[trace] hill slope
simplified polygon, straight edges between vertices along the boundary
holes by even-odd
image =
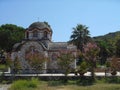
[[[107,41],[111,40],[115,40],[117,38],[115,37],[120,38],[120,31],[115,31],[117,32],[112,32],[102,36],[97,36],[92,38],[96,41],[103,40],[107,40]]]

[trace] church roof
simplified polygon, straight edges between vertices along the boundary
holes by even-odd
[[[54,43],[49,43],[49,50],[56,50],[63,49],[67,49],[67,43],[65,42],[52,42]]]
[[[32,23],[29,27],[29,29],[38,28],[39,29],[43,29],[47,28],[48,30],[52,31],[51,27],[49,27],[51,26],[47,24],[49,23],[43,22],[36,22]]]
[[[67,49],[72,50],[77,50],[76,46],[72,45],[70,45],[66,42],[51,42],[53,43],[49,43],[49,50],[69,50]]]

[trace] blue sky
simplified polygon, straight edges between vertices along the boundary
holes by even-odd
[[[77,24],[81,24],[85,25],[90,28],[89,29],[91,36],[95,36],[102,35],[106,34],[110,32],[114,32],[120,30],[120,0],[0,0],[0,12],[1,10],[0,17],[0,25],[5,24],[15,24],[19,26],[21,26],[25,28],[30,27],[28,26],[34,22],[39,21],[41,22],[46,21],[51,25],[51,26],[53,30],[53,35],[52,40],[56,42],[62,41],[61,42],[69,40],[73,30],[73,29],[71,28],[76,27]],[[39,20],[38,18],[39,16]]]

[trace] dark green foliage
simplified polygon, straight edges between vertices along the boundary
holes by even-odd
[[[103,51],[106,49],[108,52],[107,53],[108,57],[112,57],[112,56],[116,55],[116,49],[117,51],[116,47],[116,43],[120,38],[120,31],[115,32],[111,33],[101,36],[93,37],[94,41],[99,42],[104,42],[107,46],[105,49],[103,47],[104,50]]]
[[[6,64],[5,55],[4,51],[2,49],[0,52],[0,64]]]
[[[107,59],[110,55],[110,53],[109,48],[110,48],[108,43],[104,41],[97,41],[97,43],[100,49],[99,55],[100,59],[100,63],[101,65],[105,64],[105,63]]]
[[[82,76],[84,76],[84,73],[86,73],[89,67],[89,66],[84,60],[78,67],[78,73]]]
[[[118,40],[117,41],[115,45],[116,45],[116,56],[119,57],[120,57],[120,39]]]
[[[88,77],[84,77],[84,79],[81,79],[77,81],[77,84],[82,86],[86,86],[93,85],[95,82],[92,78]]]
[[[69,72],[70,74],[71,69],[72,69],[71,65],[74,61],[75,57],[74,56],[71,52],[67,52],[67,53],[62,52],[58,58],[58,64],[60,68],[60,69],[64,71],[63,73],[64,73],[66,77]]]
[[[10,38],[9,35],[10,37],[10,32],[2,29],[0,29],[0,49],[4,49],[4,50],[9,48],[7,47],[8,45],[9,40],[10,42]]]
[[[108,83],[113,83],[120,84],[120,77],[112,76],[114,77],[109,77],[104,80]]]
[[[108,61],[105,63],[107,68],[111,67],[111,65],[110,61]]]
[[[25,29],[21,27],[11,24],[4,24],[6,25],[1,25],[0,28],[0,49],[2,49],[6,51],[11,51],[14,44],[21,41],[24,37],[24,35]]]
[[[90,36],[89,32],[88,27],[87,27],[84,25],[79,24],[74,28],[73,29],[73,30],[72,34],[70,38],[70,41],[68,42],[72,43],[77,46],[77,49],[81,50],[82,53],[83,50],[83,45],[87,43],[89,40],[90,42],[90,38],[89,34]]]
[[[93,37],[95,41],[105,40],[106,39],[107,40],[112,39],[110,40],[115,39],[116,36],[120,35],[120,31],[116,31],[118,32],[114,32],[106,34],[107,35]]]

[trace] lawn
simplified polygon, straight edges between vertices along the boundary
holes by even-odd
[[[35,78],[35,82],[33,79],[31,83],[31,80],[26,82],[27,81],[23,81],[23,84],[21,79],[19,83],[18,81],[16,85],[16,82],[12,84],[10,89],[8,90],[120,90],[120,84],[116,84],[104,83],[96,83],[92,85],[83,86],[81,85],[76,84],[76,83],[74,80],[72,83],[70,82],[66,84],[64,84],[59,81],[39,81],[38,83]]]
[[[35,90],[120,90],[120,85],[118,84],[97,84],[89,86],[84,86],[72,85],[68,85],[54,86],[49,86],[46,84],[42,84],[44,85],[40,85],[38,88],[38,89]]]
[[[4,70],[9,68],[5,65],[3,64],[0,64],[0,71],[4,71]]]
[[[73,85],[63,86],[63,90],[120,90],[120,86],[119,85],[111,84],[95,84],[97,85],[87,86],[81,86]],[[57,90],[56,88],[55,90]]]

